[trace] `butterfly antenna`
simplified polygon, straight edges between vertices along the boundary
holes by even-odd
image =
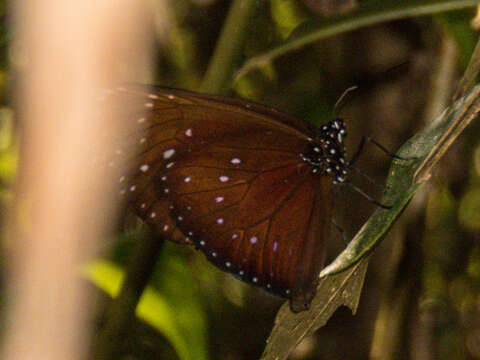
[[[335,104],[333,110],[332,116],[335,118],[337,117],[339,112],[344,105],[344,100],[346,96],[347,95],[358,88],[359,87],[355,85],[348,88],[344,91]]]

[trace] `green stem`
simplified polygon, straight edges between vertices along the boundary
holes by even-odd
[[[164,240],[154,236],[144,236],[138,243],[127,270],[126,275],[119,294],[113,301],[106,315],[106,321],[95,344],[92,359],[104,360],[118,359],[127,332],[135,318],[135,311],[140,298],[151,276],[159,254],[164,244]]]
[[[233,77],[234,70],[241,55],[241,51],[249,21],[253,13],[257,0],[235,0],[232,4],[218,41],[216,48],[209,65],[202,84],[200,88],[202,92],[211,93],[224,93],[228,88]]]

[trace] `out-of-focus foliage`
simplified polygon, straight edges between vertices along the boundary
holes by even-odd
[[[429,184],[416,197],[378,249],[373,253],[357,315],[341,309],[335,313],[326,326],[300,344],[292,359],[415,359],[422,358],[458,360],[480,359],[480,160],[479,121],[471,125],[437,167]],[[453,88],[470,57],[477,35],[470,27],[474,9],[458,11],[432,15],[425,13],[396,18],[393,22],[378,21],[370,27],[358,26],[355,31],[343,31],[270,59],[246,74],[235,78],[231,93],[272,106],[317,124],[329,119],[338,96],[349,86],[358,85],[359,89],[340,112],[348,127],[348,153],[352,155],[362,135],[371,136],[393,151],[425,125],[424,114],[434,87],[437,67],[444,60],[440,45],[447,37],[456,47],[450,84]],[[169,243],[162,253],[148,291],[138,310],[141,320],[133,325],[126,339],[125,358],[255,359],[260,357],[281,301],[212,267],[199,252]],[[167,40],[160,43],[155,69],[156,83],[177,88],[198,89],[228,12],[230,1],[156,0],[157,11],[168,11],[170,21]],[[306,22],[334,24],[349,12],[327,19],[311,11],[301,0],[260,0],[248,25],[248,35],[242,51],[244,62],[286,44],[289,35],[304,27]],[[0,3],[0,184],[0,207],[4,215],[12,193],[9,189],[16,170],[15,124],[10,103],[11,73],[7,60],[13,54],[7,50],[9,35],[5,4]],[[111,258],[89,269],[89,278],[110,294],[118,288],[123,267],[128,263],[134,240],[142,231],[135,221],[127,221],[114,242]],[[335,220],[350,238],[376,208],[349,188],[336,188]],[[372,147],[368,147],[356,166],[382,185],[391,159]],[[351,181],[377,199],[382,191],[355,171],[351,171]],[[344,248],[344,240],[333,230],[329,245],[330,260]],[[396,2],[396,7],[437,4],[458,6],[462,1],[412,1]],[[376,5],[370,1],[358,1],[357,7]]]
[[[0,182],[1,182],[7,185],[12,183],[17,170],[17,164],[18,160],[14,137],[14,124],[13,113],[11,109],[3,106],[0,110]]]
[[[436,18],[444,31],[446,31],[448,35],[454,37],[456,45],[458,48],[459,62],[463,69],[466,67],[469,61],[472,50],[478,39],[477,34],[471,31],[470,21],[472,20],[470,12],[460,11],[456,12],[450,12],[438,15]]]
[[[147,287],[144,292],[136,310],[137,316],[165,336],[174,347],[179,358],[183,360],[208,358],[205,339],[206,333],[206,326],[201,304],[198,301],[197,297],[183,297],[174,303],[170,302],[172,297],[166,298],[155,289]],[[113,263],[105,261],[96,261],[85,266],[83,273],[86,278],[112,297],[117,296],[124,277],[123,271]],[[170,276],[169,280],[178,280],[190,281],[188,273],[183,276]],[[184,273],[183,268],[176,267],[177,269]],[[166,261],[172,263],[171,258]],[[168,267],[175,267],[174,263]]]

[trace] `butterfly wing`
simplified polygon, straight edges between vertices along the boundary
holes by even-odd
[[[132,111],[126,118],[137,122],[138,134],[129,135],[123,142],[125,147],[138,145],[138,151],[130,158],[134,165],[131,172],[120,178],[122,185],[121,193],[127,196],[135,211],[153,230],[179,242],[190,243],[201,249],[209,260],[221,269],[232,273],[243,280],[261,287],[275,294],[291,299],[292,310],[298,311],[306,309],[315,293],[318,275],[323,265],[325,244],[330,226],[331,181],[328,177],[312,173],[312,166],[301,159],[301,153],[307,150],[313,130],[309,126],[266,108],[236,100],[167,89],[133,88],[119,92],[126,101],[137,101],[142,108]]]

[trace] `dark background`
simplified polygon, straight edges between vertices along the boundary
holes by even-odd
[[[372,257],[358,311],[354,317],[348,309],[340,308],[323,328],[303,342],[291,356],[296,359],[480,359],[480,158],[479,121],[470,126],[437,166],[431,181],[420,190]],[[229,94],[271,106],[318,125],[330,119],[335,102],[346,88],[355,84],[360,88],[349,96],[341,112],[348,126],[347,150],[351,156],[363,135],[368,135],[393,151],[442,111],[449,102],[475,44],[476,36],[470,24],[474,10],[464,10],[387,22],[334,36],[291,52],[234,80]],[[151,283],[153,295],[163,306],[148,305],[145,318],[134,325],[125,339],[125,359],[256,359],[261,355],[281,301],[218,270],[209,264],[200,253],[168,242],[163,250]],[[171,21],[167,41],[159,41],[155,69],[155,84],[198,91],[231,2],[221,0],[199,1],[177,0],[166,2]],[[250,20],[240,63],[283,43],[311,21],[328,21],[365,3],[320,1],[258,0],[254,16]],[[10,90],[16,81],[8,61],[15,64],[15,49],[7,50],[11,35],[7,29],[5,3],[0,8],[2,19],[0,39],[0,211],[4,212],[12,197],[10,186],[15,176],[17,153],[15,125],[11,109]],[[350,239],[376,207],[349,188],[337,187],[335,191],[335,219]],[[357,166],[375,180],[381,186],[374,186],[357,173],[351,174],[354,183],[375,198],[379,198],[391,159],[373,146],[367,146]],[[149,235],[136,218],[128,217],[111,241],[112,253],[105,265],[125,267],[139,237]],[[340,232],[334,231],[329,244],[329,259],[333,259],[345,246]],[[87,280],[86,287],[98,293],[98,306],[108,306],[108,298]],[[103,323],[100,310],[96,325]],[[444,100],[438,105],[433,101],[439,97]]]

